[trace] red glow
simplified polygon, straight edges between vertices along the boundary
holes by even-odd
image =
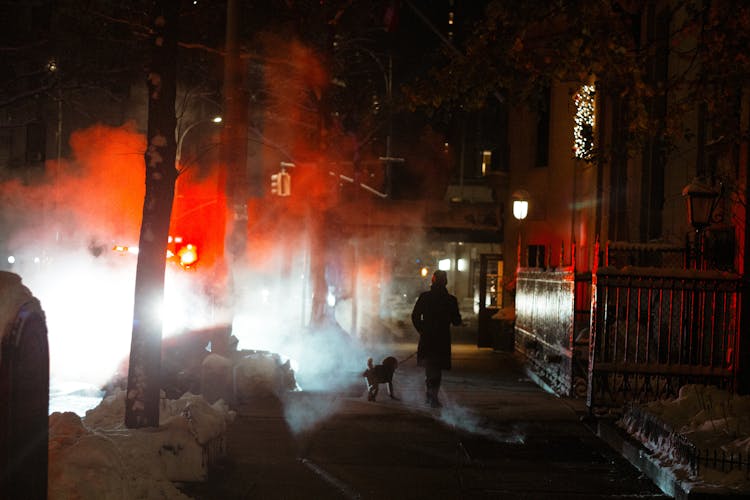
[[[115,128],[99,125],[72,134],[70,140],[75,163],[61,166],[64,171],[53,180],[63,206],[73,210],[80,219],[79,225],[124,241],[137,241],[140,225],[143,200],[145,192],[143,158],[145,139],[143,135],[136,133],[133,123],[119,128]]]
[[[217,160],[206,157],[206,164],[201,167],[191,167],[181,173],[177,180],[170,227],[170,234],[174,235],[175,250],[181,260],[180,250],[188,242],[196,247],[200,247],[201,267],[205,270],[211,269],[220,264],[223,257],[224,247],[225,212],[224,180]]]

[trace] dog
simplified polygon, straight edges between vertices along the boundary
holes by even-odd
[[[363,373],[368,385],[368,401],[375,401],[378,393],[380,384],[387,384],[389,395],[391,399],[398,400],[394,393],[393,386],[393,375],[398,366],[398,362],[395,357],[389,356],[384,359],[380,365],[373,365],[373,359],[369,358],[367,364],[367,369]]]

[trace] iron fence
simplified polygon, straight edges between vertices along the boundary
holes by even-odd
[[[687,268],[690,256],[688,244],[681,246],[649,243],[643,244],[624,242],[607,242],[603,261],[605,266],[610,266],[620,268],[628,266],[668,268]]]
[[[693,470],[693,463],[695,468],[694,474],[700,473],[700,467],[710,468],[716,471],[727,473],[737,470],[745,473],[745,478],[750,478],[750,455],[740,453],[728,453],[724,450],[710,449],[696,449],[694,458],[692,456],[691,473]]]
[[[735,383],[734,377],[738,372],[736,350],[739,346],[737,325],[741,279],[736,275],[718,272],[671,269],[637,268],[600,268],[594,273],[592,281],[592,305],[587,404],[590,409],[601,407],[622,407],[627,401],[647,401],[666,396],[674,396],[682,385],[688,383],[711,384],[733,390]]]
[[[516,295],[515,349],[525,357],[528,367],[558,394],[585,396],[590,298],[591,273],[576,273],[573,269],[551,270],[525,268],[518,271]]]

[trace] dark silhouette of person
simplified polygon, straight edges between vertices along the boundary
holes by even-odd
[[[411,317],[414,326],[420,335],[417,354],[417,364],[425,368],[426,403],[435,408],[441,406],[438,395],[442,378],[442,369],[449,370],[451,366],[451,348],[450,325],[459,326],[462,321],[456,297],[447,292],[447,274],[443,271],[437,270],[432,277],[431,290],[421,293],[414,306]]]

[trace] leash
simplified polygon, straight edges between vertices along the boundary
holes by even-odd
[[[398,360],[399,364],[401,364],[407,361],[416,355],[417,355],[417,353],[416,351],[410,355],[402,360]]]

